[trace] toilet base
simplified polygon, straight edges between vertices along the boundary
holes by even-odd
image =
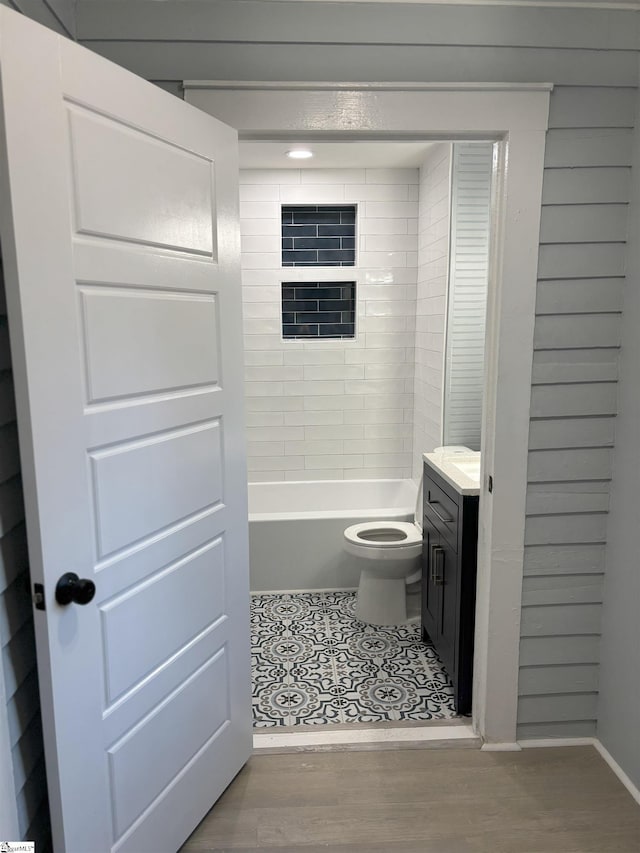
[[[355,615],[358,620],[372,625],[398,625],[407,621],[406,597],[406,582],[404,577],[396,578],[382,578],[374,573],[364,569],[361,573],[360,581],[356,600]]]

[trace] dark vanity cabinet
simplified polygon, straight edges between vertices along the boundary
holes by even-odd
[[[436,469],[425,463],[424,472],[423,550],[422,557],[422,632],[424,640],[431,640],[453,684],[455,706],[458,713],[465,714],[471,712],[477,554],[478,510],[479,496],[463,496],[437,473]]]

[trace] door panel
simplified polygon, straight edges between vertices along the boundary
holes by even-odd
[[[16,389],[32,580],[44,584],[46,609],[35,613],[45,746],[55,853],[174,853],[242,766],[251,749],[246,483],[242,402],[242,336],[237,199],[237,138],[234,131],[101,58],[2,7],[0,11],[0,53],[2,110],[0,219]],[[68,570],[95,581],[96,597],[85,606],[56,604],[55,585]]]
[[[183,390],[190,387],[216,386],[219,379],[217,309],[215,297],[206,295],[97,287],[79,287],[79,296],[87,382],[87,403],[92,404],[144,394]]]
[[[197,672],[208,662],[218,655],[221,648],[219,640],[219,618],[183,645],[177,655],[164,659],[150,670],[149,677],[145,675],[136,681],[136,672],[124,673],[131,677],[131,683],[112,701],[105,701],[105,708],[103,724],[103,744],[105,749],[110,749],[113,744],[119,742],[126,733],[134,731],[139,721],[147,716],[150,708],[159,707],[175,688],[183,672],[190,676]],[[210,777],[208,785],[210,790],[216,779],[215,774]]]
[[[110,787],[114,805],[113,813],[115,838],[121,836],[175,777],[185,763],[214,740],[230,717],[229,694],[219,688],[228,682],[228,659],[223,647],[131,730],[108,749]],[[187,729],[183,728],[186,717],[191,722]],[[192,713],[196,707],[199,713]]]
[[[222,447],[221,424],[219,417],[196,426],[170,431],[162,431],[150,437],[89,450],[88,457],[91,467],[93,506],[96,528],[96,548],[98,560],[138,543],[161,530],[186,520],[203,511],[215,507],[223,501],[222,478]]]
[[[219,538],[173,564],[148,580],[123,593],[101,607],[103,643],[109,650],[109,661],[106,670],[107,703],[112,703],[168,660],[176,648],[183,648],[188,642],[213,625],[224,613],[226,608],[224,584],[224,542]],[[147,626],[168,599],[179,603],[152,647],[146,641]]]
[[[214,193],[210,158],[185,150],[168,140],[159,139],[112,117],[89,111],[83,107],[67,103],[68,114],[76,233],[187,252],[212,258],[214,242]],[[129,199],[125,209],[121,202],[123,198]]]

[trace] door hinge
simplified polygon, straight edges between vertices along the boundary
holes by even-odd
[[[40,610],[45,610],[45,601],[44,588],[43,584],[35,583],[34,588],[33,596],[32,596],[35,609]]]

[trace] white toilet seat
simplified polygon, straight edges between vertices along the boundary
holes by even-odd
[[[390,559],[395,560],[415,557],[419,556],[422,550],[422,532],[415,523],[383,520],[366,522],[353,525],[344,530],[344,540],[345,550],[353,555],[365,558],[381,560]]]

